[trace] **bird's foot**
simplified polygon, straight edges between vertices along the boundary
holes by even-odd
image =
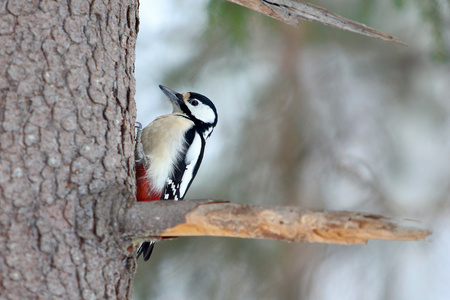
[[[143,146],[141,142],[142,130],[142,125],[140,122],[136,122],[135,129],[136,127],[136,138],[135,143],[136,141],[135,148],[135,162],[143,165],[146,166],[148,165],[147,158],[143,149]]]

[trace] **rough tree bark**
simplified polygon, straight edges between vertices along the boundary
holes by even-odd
[[[289,240],[307,240],[302,232],[291,238],[291,224],[297,224],[296,218],[305,217],[302,213],[283,208],[275,211],[226,204],[197,207],[182,214],[176,212],[184,205],[167,212],[170,223],[177,219],[176,230],[143,222],[133,222],[134,218],[142,218],[139,206],[147,204],[135,204],[133,138],[135,113],[134,51],[138,25],[138,0],[84,1],[13,0],[1,2],[0,11],[0,299],[130,299],[132,294],[132,279],[137,268],[131,245],[150,236],[157,237],[203,234],[203,229],[208,229],[207,235],[265,238],[283,238]],[[346,215],[339,213],[326,214],[326,232],[332,234],[331,239],[346,237],[347,231],[336,231],[336,221],[345,228],[388,229],[387,235],[399,228],[379,221],[378,216]],[[281,15],[292,21],[291,8],[283,1],[263,1],[280,20]],[[313,222],[304,223],[323,241],[324,231]],[[414,231],[417,235],[413,239],[423,238],[430,233],[426,231]],[[161,216],[153,214],[153,221],[159,222]],[[277,219],[289,218],[289,225]],[[153,208],[149,205],[146,209],[151,214]],[[360,217],[369,217],[370,224]],[[244,224],[244,231],[235,230]],[[328,12],[319,9],[327,18]],[[156,231],[170,229],[163,234]],[[240,3],[256,1],[233,1]]]
[[[0,228],[0,299],[124,299],[131,298],[133,278],[136,266],[135,259],[124,254],[122,242],[116,238],[116,212],[129,201],[134,201],[133,181],[134,169],[132,132],[134,127],[135,111],[134,51],[138,24],[138,0],[84,1],[35,1],[15,0],[2,2],[0,9]]]

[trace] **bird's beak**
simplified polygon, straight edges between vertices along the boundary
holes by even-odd
[[[176,92],[171,89],[161,85],[159,85],[160,88],[167,97],[168,95],[168,97],[171,102],[173,106],[174,110],[179,110],[180,106],[180,102],[182,102],[182,95]]]

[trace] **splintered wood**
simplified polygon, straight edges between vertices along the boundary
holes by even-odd
[[[145,217],[146,222],[136,225],[132,228],[126,228],[125,232],[135,231],[139,239],[146,237],[167,238],[186,236],[213,236],[262,239],[270,239],[294,242],[314,242],[344,244],[365,244],[369,240],[396,240],[400,241],[421,240],[432,233],[428,230],[407,226],[414,221],[392,219],[377,215],[352,212],[320,211],[305,210],[293,207],[260,207],[247,205],[201,201],[160,201],[152,203],[145,203],[146,206],[136,203],[132,210],[138,210],[143,215],[147,210],[151,213]],[[160,208],[153,210],[159,204],[163,204],[165,213],[161,214]],[[159,211],[159,216],[152,215],[151,210],[155,212]],[[167,218],[172,220],[163,220]]]
[[[347,19],[328,10],[310,3],[297,0],[273,0],[269,1],[265,0],[226,0],[228,1],[243,6],[260,13],[276,19],[284,23],[294,26],[299,26],[301,20],[314,21],[329,26],[374,38],[380,39],[405,45],[402,41],[390,35],[357,22]]]

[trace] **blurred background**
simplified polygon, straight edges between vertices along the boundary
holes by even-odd
[[[400,38],[408,47],[373,39],[327,27],[317,23],[303,22],[299,28],[293,28],[239,6],[219,0],[168,0],[164,1],[141,1],[136,66],[138,120],[145,125],[157,116],[171,111],[171,106],[157,86],[163,84],[179,92],[194,91],[206,95],[217,105],[220,123],[207,144],[205,158],[196,179],[187,195],[186,199],[222,199],[237,203],[264,205],[286,205],[317,209],[359,211],[419,220],[434,233],[424,242],[394,242],[372,241],[366,246],[349,246],[219,238],[184,238],[157,243],[150,262],[139,260],[134,299],[366,299],[450,299],[450,214],[449,193],[450,169],[450,2],[445,0],[414,1],[326,0],[314,3],[344,16]]]

